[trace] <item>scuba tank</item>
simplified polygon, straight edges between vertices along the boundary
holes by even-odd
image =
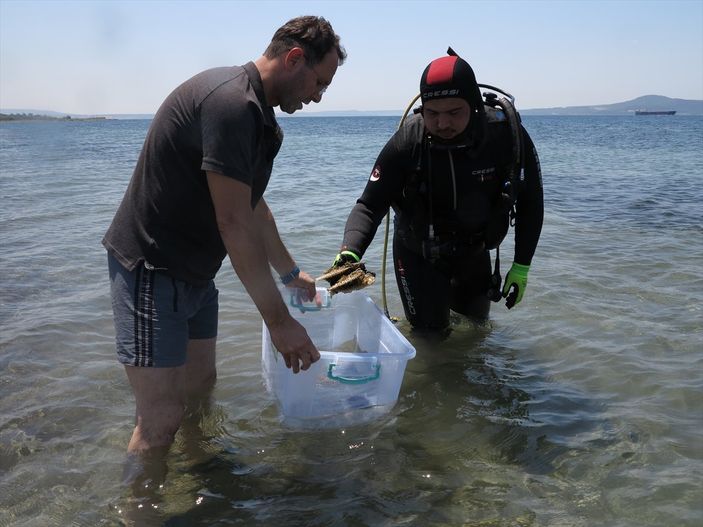
[[[519,114],[515,109],[513,96],[495,87],[489,85],[479,84],[479,87],[492,90],[492,92],[484,92],[485,104],[503,113],[508,123],[512,141],[511,149],[512,153],[512,159],[508,166],[508,177],[504,183],[501,198],[505,200],[505,204],[510,213],[510,225],[514,227],[515,212],[514,208],[517,186],[524,181],[524,155],[523,138],[521,130],[521,120]],[[498,93],[506,96],[499,98]]]
[[[504,115],[510,129],[512,158],[507,167],[507,176],[502,186],[500,198],[502,206],[509,215],[509,226],[515,226],[515,201],[517,196],[518,186],[524,182],[524,148],[520,117],[514,106],[514,97],[508,93],[491,85],[479,84],[480,89],[481,87],[492,91],[483,93],[486,105],[495,109]],[[494,270],[490,280],[490,284],[487,294],[488,298],[494,302],[499,302],[502,298],[499,252],[499,243],[496,247],[496,256]],[[498,93],[504,96],[499,98]]]

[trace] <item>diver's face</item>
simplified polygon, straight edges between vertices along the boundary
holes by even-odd
[[[461,98],[445,98],[427,101],[423,103],[423,116],[425,127],[432,135],[447,140],[452,139],[463,132],[469,124],[471,113],[471,108],[467,101]]]

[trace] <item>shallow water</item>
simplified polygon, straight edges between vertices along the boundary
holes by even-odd
[[[460,525],[583,526],[701,525],[703,521],[703,282],[699,270],[703,255],[703,118],[679,117],[524,117],[541,156],[546,196],[545,224],[523,303],[511,311],[494,304],[490,324],[479,328],[457,318],[449,338],[426,338],[413,333],[402,319],[397,325],[417,349],[417,357],[408,363],[398,403],[390,414],[374,422],[345,429],[303,431],[285,427],[261,380],[261,319],[227,264],[218,276],[221,304],[218,356],[219,377],[210,408],[188,419],[167,457],[167,476],[135,497],[121,483],[133,415],[133,399],[123,371],[115,360],[105,258],[100,240],[122,196],[149,123],[145,121],[10,123],[0,125],[0,331],[0,525],[119,525],[132,518],[142,525],[456,526]],[[364,185],[378,151],[397,124],[397,118],[281,118],[286,137],[266,196],[282,235],[301,267],[315,274],[325,269],[337,252],[345,217]],[[382,228],[365,258],[372,269],[381,270]],[[403,318],[400,302],[389,272],[388,299],[390,313]],[[507,240],[501,253],[507,269],[513,248]],[[379,282],[367,291],[381,305]]]

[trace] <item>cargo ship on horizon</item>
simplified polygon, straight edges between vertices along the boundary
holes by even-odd
[[[674,115],[676,114],[676,110],[655,111],[639,110],[635,110],[635,115]]]

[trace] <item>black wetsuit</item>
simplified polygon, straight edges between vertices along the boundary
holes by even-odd
[[[393,248],[395,273],[406,316],[415,328],[440,329],[448,326],[450,309],[473,318],[484,319],[488,317],[490,302],[487,296],[492,273],[489,249],[495,248],[505,236],[508,228],[510,203],[500,196],[507,180],[508,164],[513,160],[510,127],[502,116],[486,106],[487,117],[481,141],[468,136],[451,145],[432,140],[425,129],[421,115],[412,116],[391,138],[380,153],[365,189],[347,219],[342,247],[362,256],[374,237],[378,226],[391,206],[395,212]],[[515,263],[530,265],[540,236],[543,218],[543,192],[538,156],[528,133],[522,128],[524,153],[524,181],[515,181]]]

